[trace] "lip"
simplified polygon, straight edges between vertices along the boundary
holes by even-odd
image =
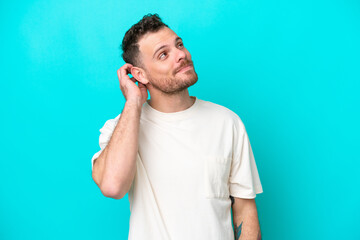
[[[183,67],[177,72],[180,73],[178,72],[183,72],[188,70],[192,68],[192,66],[190,63],[189,65]]]

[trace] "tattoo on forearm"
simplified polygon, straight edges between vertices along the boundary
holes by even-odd
[[[236,226],[235,233],[235,240],[238,240],[241,234],[242,224],[244,222],[240,222],[242,223],[237,227]]]

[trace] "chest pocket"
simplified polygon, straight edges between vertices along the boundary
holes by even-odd
[[[206,198],[229,198],[229,188],[228,181],[230,172],[231,164],[231,158],[218,157],[214,156],[206,156],[204,160],[204,167],[205,165],[204,174],[204,190]]]

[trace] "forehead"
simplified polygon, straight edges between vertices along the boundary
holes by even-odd
[[[172,44],[177,37],[178,37],[176,33],[169,28],[165,27],[162,28],[156,32],[150,32],[141,37],[139,41],[138,40],[139,48],[139,49],[142,55],[146,58],[152,58],[153,53],[161,46],[163,45]]]

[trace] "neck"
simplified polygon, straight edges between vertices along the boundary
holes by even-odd
[[[171,113],[185,110],[193,105],[195,101],[195,97],[190,97],[189,94],[188,89],[185,89],[185,90],[176,94],[170,95],[165,94],[161,93],[156,94],[152,94],[150,99],[148,100],[147,101],[150,106],[155,109],[161,112],[167,113]]]

